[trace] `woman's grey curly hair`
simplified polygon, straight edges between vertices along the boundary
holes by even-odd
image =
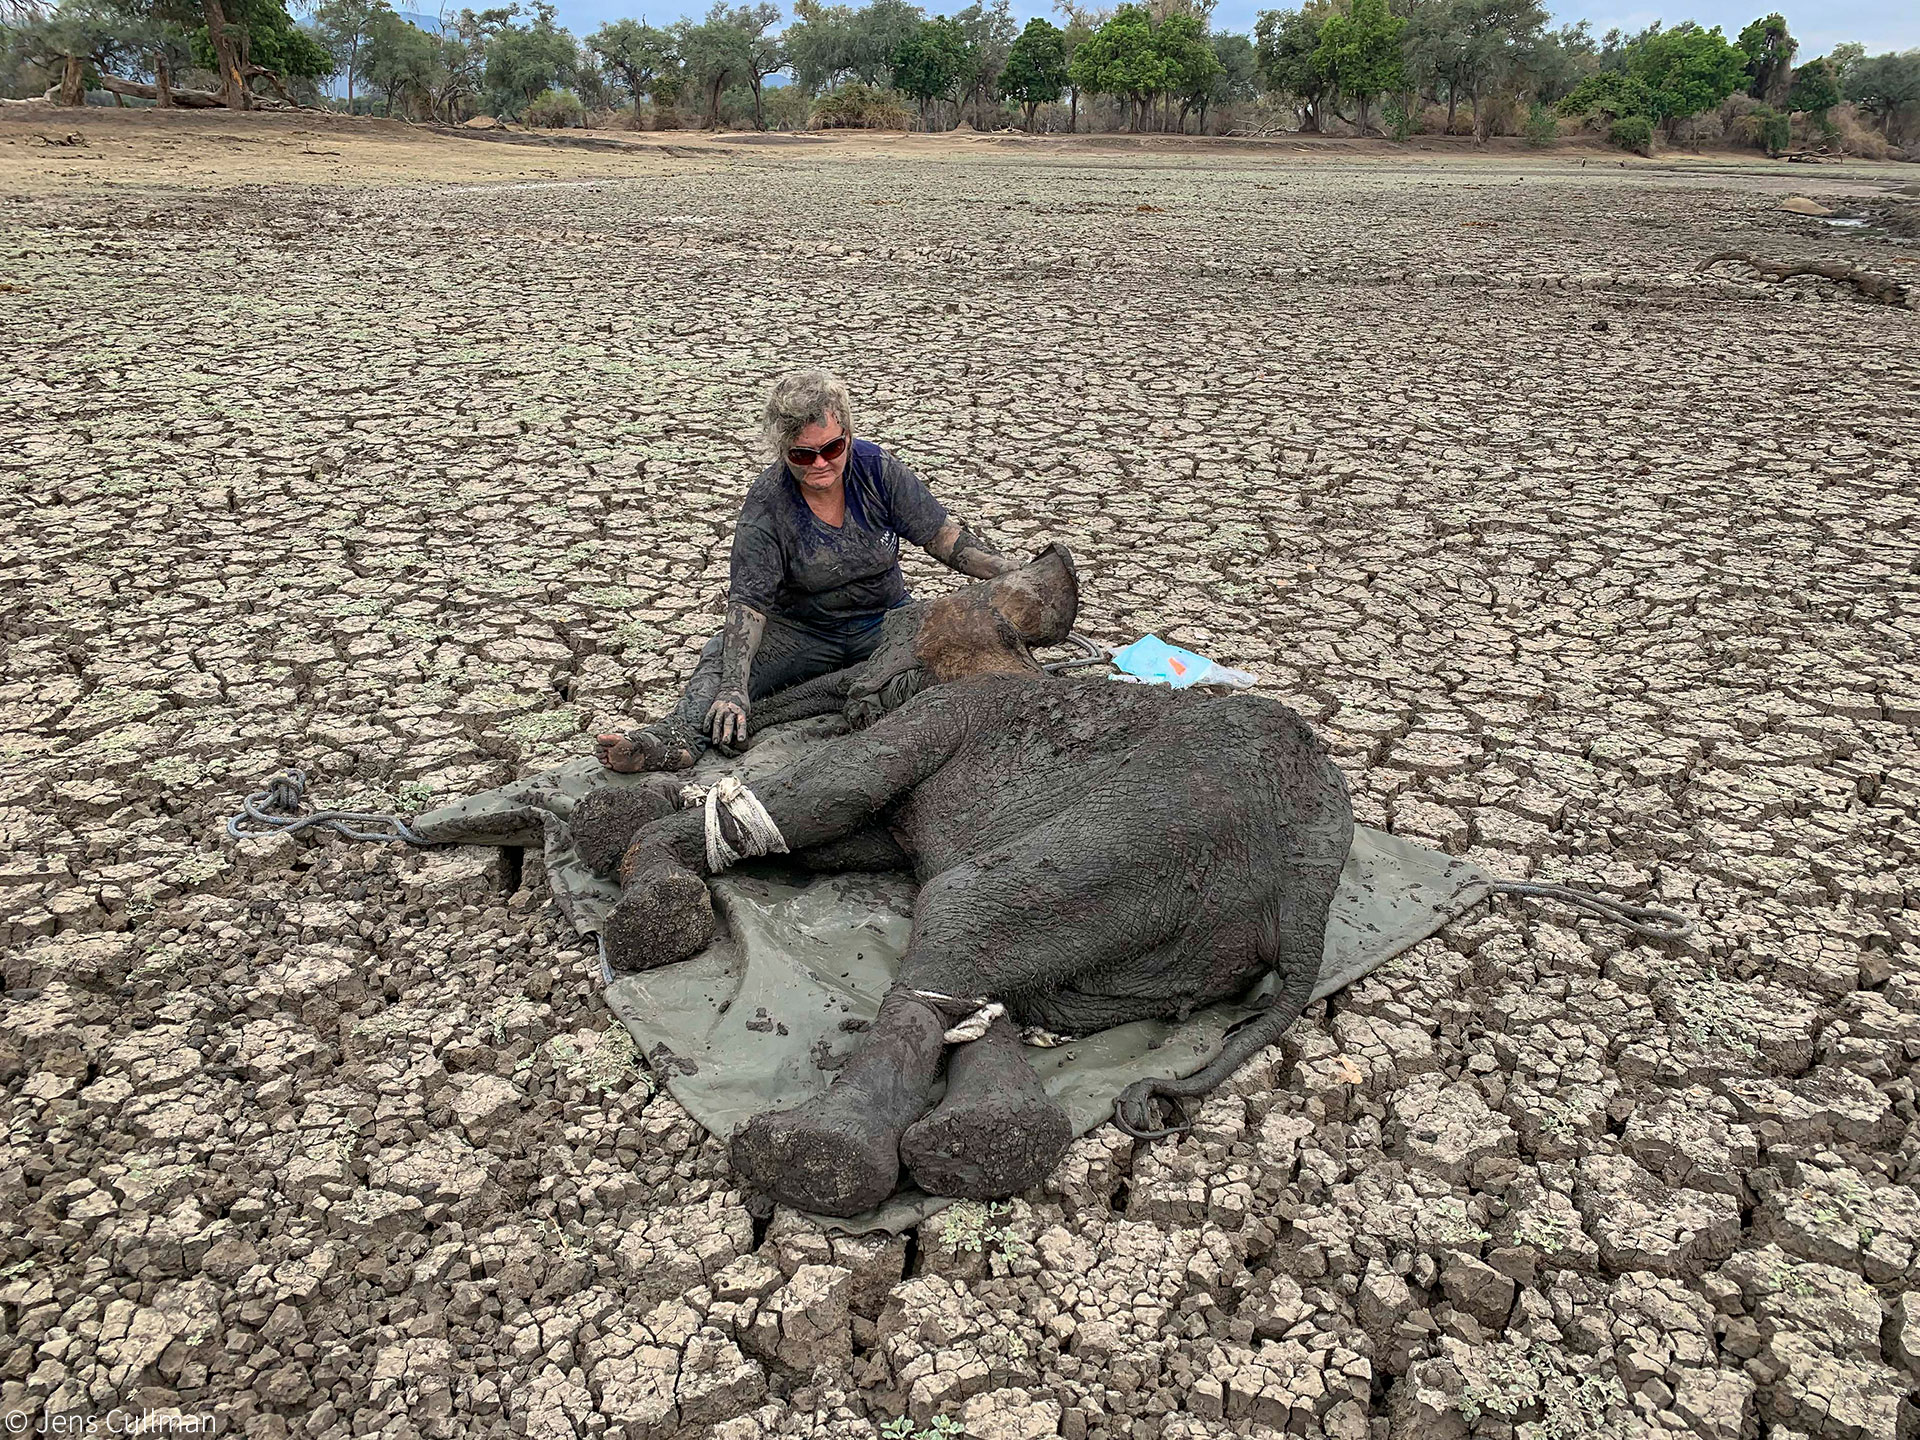
[[[809,426],[836,418],[848,436],[853,434],[849,396],[845,385],[836,375],[818,368],[785,373],[775,381],[767,399],[763,417],[763,437],[772,458],[779,459],[787,449],[797,443],[798,435]]]

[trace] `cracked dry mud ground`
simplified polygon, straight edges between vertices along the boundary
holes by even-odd
[[[0,383],[5,672],[0,711],[4,986],[0,999],[0,1411],[179,1406],[251,1436],[874,1436],[885,1421],[950,1416],[981,1440],[1190,1440],[1218,1436],[1910,1436],[1920,1367],[1915,870],[1920,319],[1819,282],[1785,287],[1693,272],[1721,249],[1899,265],[1899,245],[1778,213],[1771,181],[1516,164],[1335,166],[1271,151],[961,153],[857,145],[635,160],[627,177],[534,186],[34,185],[4,199],[9,374]],[[1362,818],[1518,875],[1585,880],[1697,914],[1698,939],[1671,949],[1518,903],[1468,918],[1316,1011],[1209,1102],[1190,1137],[1147,1147],[1102,1129],[1007,1213],[948,1212],[905,1239],[829,1239],[781,1215],[757,1231],[716,1143],[647,1080],[540,881],[485,852],[219,839],[237,797],[284,763],[307,765],[318,801],[413,810],[581,751],[596,728],[660,712],[717,617],[759,396],[774,368],[810,360],[845,370],[864,431],[901,452],[1005,546],[1065,540],[1083,564],[1086,632],[1112,642],[1152,630],[1258,672],[1332,739]]]

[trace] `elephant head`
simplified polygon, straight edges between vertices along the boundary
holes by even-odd
[[[935,683],[989,673],[1040,673],[1029,647],[1064,642],[1077,616],[1079,578],[1069,550],[1051,542],[1032,560],[993,579],[968,586],[930,602],[914,643],[914,658]]]

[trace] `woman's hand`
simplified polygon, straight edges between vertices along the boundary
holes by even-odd
[[[737,691],[721,691],[711,705],[705,719],[705,729],[716,743],[737,746],[744,744],[748,732],[747,727],[749,700],[745,693]]]

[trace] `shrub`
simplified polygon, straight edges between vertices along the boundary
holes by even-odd
[[[582,125],[585,116],[584,106],[578,97],[571,92],[549,89],[527,104],[522,113],[523,124],[538,128],[566,128]]]
[[[895,92],[877,90],[859,82],[852,82],[822,96],[813,103],[810,122],[814,129],[839,128],[907,129],[911,120],[910,114]]]
[[[1640,115],[1631,115],[1614,120],[1608,131],[1608,143],[1617,148],[1646,156],[1652,155],[1653,125],[1647,117]]]
[[[1840,104],[1828,111],[1821,129],[1822,139],[1828,144],[1848,154],[1870,159],[1887,159],[1893,148],[1878,130],[1863,122],[1856,107],[1850,104]]]
[[[1536,101],[1531,107],[1524,128],[1524,134],[1529,146],[1544,147],[1553,143],[1558,137],[1558,118],[1552,106]]]
[[[1385,103],[1382,110],[1382,117],[1386,132],[1390,138],[1396,141],[1406,141],[1414,132],[1416,121],[1413,110],[1404,97],[1396,96]]]
[[[1788,114],[1764,106],[1754,117],[1758,122],[1758,139],[1762,147],[1769,156],[1776,156],[1791,148],[1791,120]]]
[[[1598,115],[1613,118],[1640,116],[1651,118],[1657,113],[1657,104],[1652,89],[1639,78],[1614,72],[1605,72],[1586,78],[1559,103],[1559,112],[1567,116]]]

